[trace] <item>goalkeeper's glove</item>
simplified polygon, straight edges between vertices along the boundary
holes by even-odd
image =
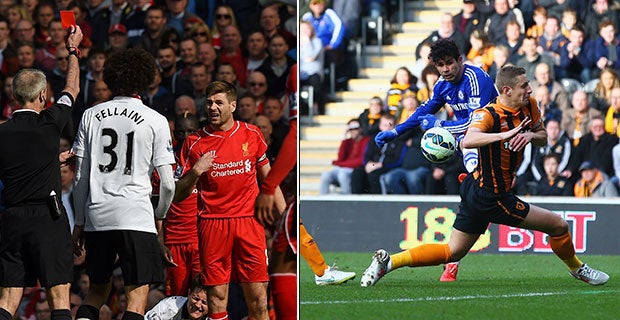
[[[441,120],[440,120],[435,116],[431,114],[426,115],[422,116],[419,118],[421,121],[421,126],[424,131],[425,131],[431,128],[441,126]]]
[[[398,137],[398,134],[395,129],[391,129],[393,130],[379,132],[375,137],[375,142],[379,148],[382,148],[386,143],[391,141],[397,137]]]

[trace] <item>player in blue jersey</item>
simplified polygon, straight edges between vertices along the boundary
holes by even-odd
[[[471,116],[475,110],[485,106],[498,96],[498,92],[491,77],[481,68],[463,63],[463,57],[456,43],[449,39],[442,39],[432,45],[429,59],[439,71],[441,76],[434,86],[431,97],[417,109],[408,119],[391,130],[378,133],[375,138],[376,144],[380,147],[411,129],[421,125],[423,130],[427,130],[433,127],[442,127],[452,133],[456,138],[459,144],[471,122]],[[477,149],[462,149],[464,167],[469,172],[473,172],[478,162]],[[458,268],[458,262],[446,264],[444,272],[439,281],[455,281]],[[434,114],[447,104],[453,109],[456,120],[439,120]]]

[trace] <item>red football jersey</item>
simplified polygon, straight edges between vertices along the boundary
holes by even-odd
[[[195,188],[188,197],[179,203],[172,202],[164,224],[165,236],[164,242],[166,245],[171,244],[194,243],[198,243],[197,236],[197,191]],[[153,184],[153,194],[158,196],[160,180],[156,170],[154,170],[152,186]],[[178,154],[175,153],[175,159],[177,163],[173,165],[173,170],[176,171],[176,168],[179,167],[179,161]]]
[[[215,131],[208,125],[186,139],[181,150],[180,160],[183,165],[180,177],[190,170],[200,157],[206,153],[211,153],[215,156],[212,167],[200,177],[196,185],[198,192],[198,212],[200,217],[209,218],[218,218],[245,217],[254,215],[254,203],[259,191],[257,181],[257,169],[269,163],[265,153],[268,148],[260,130],[256,126],[236,120],[233,126],[229,131]]]

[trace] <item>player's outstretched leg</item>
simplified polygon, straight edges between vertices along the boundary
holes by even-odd
[[[383,249],[378,249],[374,254],[370,266],[366,269],[362,275],[361,280],[361,287],[367,287],[372,286],[378,282],[388,271],[388,265],[391,258],[387,251]]]

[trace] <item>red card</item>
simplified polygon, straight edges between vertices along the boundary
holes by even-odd
[[[71,10],[61,10],[60,13],[61,20],[62,26],[65,30],[70,28],[70,26],[75,26],[76,24],[75,16],[73,11]]]

